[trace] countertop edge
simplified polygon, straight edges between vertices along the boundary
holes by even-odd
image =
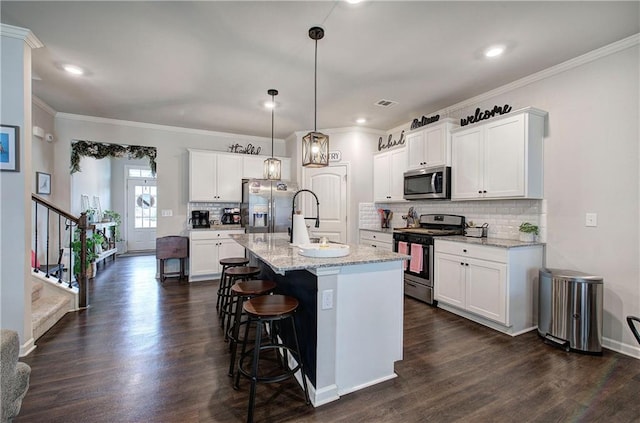
[[[546,243],[536,241],[534,242],[525,242],[511,239],[493,238],[482,238],[468,237],[460,235],[451,236],[435,237],[435,241],[450,241],[464,244],[488,246],[507,249],[528,247],[535,246],[545,246]]]

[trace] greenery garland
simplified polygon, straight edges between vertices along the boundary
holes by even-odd
[[[81,156],[87,156],[96,159],[102,159],[106,157],[138,159],[148,158],[150,167],[153,174],[156,175],[156,164],[157,150],[155,147],[133,146],[128,146],[116,144],[111,144],[94,142],[82,140],[72,141],[71,150],[71,174],[81,171],[80,166]]]

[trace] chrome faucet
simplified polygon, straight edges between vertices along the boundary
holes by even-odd
[[[319,228],[320,223],[319,216],[319,202],[318,198],[316,194],[310,190],[306,189],[301,189],[294,194],[292,202],[292,210],[291,219],[292,225],[290,229],[290,243],[293,243],[293,222],[295,211],[295,201],[298,195],[303,192],[307,192],[311,193],[314,197],[316,201],[316,218],[309,218],[305,217],[304,220],[310,220],[312,219],[316,221],[314,227]]]

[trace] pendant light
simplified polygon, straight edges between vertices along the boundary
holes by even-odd
[[[328,166],[329,152],[329,137],[317,131],[317,40],[324,38],[324,30],[319,27],[313,27],[309,29],[309,37],[315,41],[314,77],[314,130],[303,137],[302,142],[302,166],[307,167],[323,167]]]
[[[272,129],[271,134],[271,157],[264,161],[264,170],[263,174],[265,179],[272,180],[281,180],[281,161],[273,157],[274,145],[274,113],[275,105],[274,96],[278,95],[278,91],[274,89],[269,89],[268,94],[272,96],[271,107],[271,125]]]

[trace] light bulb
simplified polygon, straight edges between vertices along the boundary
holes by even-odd
[[[311,149],[311,150],[313,154],[317,154],[319,152],[319,148],[317,144],[314,144]]]

